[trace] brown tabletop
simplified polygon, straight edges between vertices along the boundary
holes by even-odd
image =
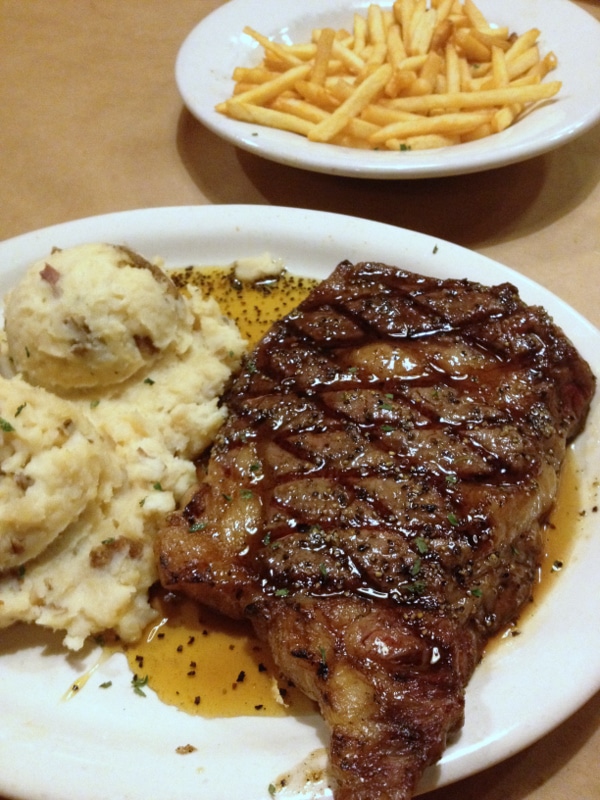
[[[600,327],[600,290],[597,277],[600,266],[600,125],[554,152],[515,165],[468,176],[410,181],[357,180],[317,174],[281,166],[235,149],[202,127],[184,108],[174,81],[174,57],[187,32],[221,3],[210,0],[0,0],[0,240],[52,224],[102,213],[157,206],[236,203],[308,207],[360,216],[431,234],[471,248],[521,272],[551,290]],[[600,693],[559,728],[522,753],[475,776],[427,795],[432,800],[547,800],[600,798]],[[598,0],[580,0],[576,3],[600,20]]]

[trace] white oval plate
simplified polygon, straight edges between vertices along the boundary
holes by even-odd
[[[269,800],[268,785],[290,770],[301,790],[276,795],[281,798],[331,798],[330,791],[319,784],[305,786],[296,765],[328,741],[319,717],[206,719],[185,714],[160,702],[149,689],[144,699],[131,690],[131,676],[124,657],[117,654],[98,666],[83,689],[70,701],[63,698],[72,683],[97,662],[97,652],[69,656],[60,648],[60,638],[31,627],[19,626],[0,632],[0,795],[29,800],[94,800],[209,797],[213,800]],[[142,210],[113,214],[58,225],[0,243],[0,293],[6,293],[30,263],[57,248],[98,240],[125,244],[149,257],[161,254],[169,268],[197,264],[229,264],[237,257],[271,252],[297,273],[324,278],[340,260],[379,260],[435,276],[465,278],[491,283],[514,282],[527,302],[544,305],[600,375],[600,332],[546,289],[481,255],[427,236],[370,221],[312,211],[260,206],[204,206]],[[456,781],[508,757],[538,739],[570,715],[600,688],[600,594],[594,590],[600,565],[600,542],[590,509],[598,504],[600,407],[597,399],[586,431],[573,449],[582,487],[582,507],[589,513],[578,518],[576,545],[536,612],[528,617],[521,636],[503,641],[483,660],[467,690],[466,723],[458,739],[447,750],[439,766],[427,770],[420,792]],[[186,756],[178,755],[175,748],[189,743],[198,749]],[[112,680],[110,689],[98,688]]]
[[[312,28],[327,26],[338,28],[351,26],[354,10],[365,12],[369,3],[364,0],[231,0],[206,17],[188,36],[180,49],[176,64],[176,80],[183,99],[190,111],[210,130],[240,148],[276,162],[313,171],[354,177],[384,179],[424,178],[482,171],[527,159],[555,148],[586,131],[600,119],[600,23],[569,0],[481,0],[477,3],[491,22],[520,33],[535,27],[541,30],[540,45],[543,54],[553,49],[558,58],[559,67],[546,78],[564,82],[559,95],[503,132],[479,141],[435,150],[404,152],[367,151],[311,142],[301,136],[230,119],[215,111],[215,105],[230,97],[233,87],[232,74],[235,66],[250,66],[261,60],[262,50],[252,38],[242,32],[245,25],[249,25],[264,35],[285,43],[309,41]],[[391,6],[391,0],[382,0],[381,6]]]

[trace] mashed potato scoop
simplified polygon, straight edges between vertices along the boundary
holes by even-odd
[[[10,379],[0,378],[0,509],[0,571],[18,567],[42,552],[79,516],[98,493],[99,480],[106,455],[106,444],[90,420],[75,407],[41,388],[31,386],[18,378]]]
[[[182,299],[173,283],[158,267],[124,247],[100,243],[91,243],[56,251],[33,264],[15,289],[8,294],[5,303],[5,326],[9,352],[15,367],[30,382],[54,391],[89,388],[119,383],[129,378],[158,357],[176,340],[185,309]]]

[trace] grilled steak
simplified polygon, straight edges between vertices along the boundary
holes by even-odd
[[[285,674],[318,703],[331,731],[330,756],[337,800],[404,800],[411,797],[424,768],[441,757],[448,736],[461,727],[465,688],[489,637],[514,620],[531,595],[541,555],[543,523],[553,503],[566,443],[581,429],[595,385],[590,369],[542,309],[525,305],[509,283],[491,288],[463,280],[437,280],[376,263],[342,264],[297,309],[275,325],[249,357],[224,399],[231,412],[202,470],[200,485],[185,508],[168,519],[156,543],[162,584],[236,617],[249,617]]]

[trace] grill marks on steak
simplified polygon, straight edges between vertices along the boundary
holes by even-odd
[[[489,636],[510,622],[529,599],[541,554],[543,522],[553,503],[566,444],[582,427],[595,385],[590,369],[542,309],[524,306],[511,284],[490,288],[466,281],[430,279],[380,264],[342,264],[297,309],[275,325],[250,356],[224,399],[231,413],[210,453],[199,487],[187,506],[168,520],[156,544],[162,583],[234,616],[248,616],[285,673],[318,704],[332,731],[330,756],[338,800],[406,799],[412,795],[423,769],[441,756],[447,736],[462,725],[465,687]]]

